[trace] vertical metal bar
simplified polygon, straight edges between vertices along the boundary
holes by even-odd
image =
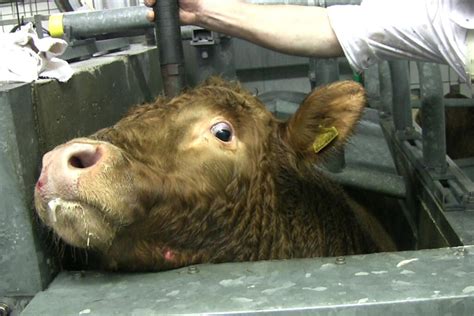
[[[155,5],[154,10],[156,19],[155,26],[160,56],[161,70],[163,81],[165,95],[169,97],[173,97],[179,94],[185,86],[184,63],[184,58],[179,21],[178,8],[178,4],[177,0],[159,0]]]
[[[27,16],[26,5],[23,1],[22,5],[23,11],[23,17],[26,17]]]
[[[440,175],[444,174],[447,170],[446,153],[445,114],[443,95],[443,88],[441,74],[439,65],[430,63],[421,63],[417,63],[420,78],[421,98],[422,141],[423,145],[423,159],[425,166]]]
[[[408,61],[390,61],[389,64],[391,76],[393,96],[393,102],[392,111],[395,128],[397,132],[405,133],[412,130],[413,128],[412,112],[410,100],[410,87]]]
[[[379,110],[381,109],[380,92],[379,72],[379,68],[378,64],[374,64],[364,71],[364,86],[366,90],[368,101],[368,106],[375,109]]]
[[[380,100],[381,104],[380,113],[381,117],[386,117],[391,116],[393,100],[393,93],[391,77],[390,73],[390,69],[387,61],[379,63],[378,67],[380,87]]]
[[[18,0],[16,0],[15,3],[16,12],[17,18],[17,22],[19,26],[21,22],[20,21],[20,16],[19,9]],[[15,12],[15,10],[13,10],[13,4],[12,6],[12,12]]]
[[[321,85],[328,84],[339,80],[339,69],[338,60],[334,58],[330,59],[322,59],[310,58],[309,61],[310,75],[309,73],[312,90],[313,89]]]
[[[188,81],[193,83],[191,84],[197,84],[205,80],[211,76],[217,75],[229,80],[233,80],[237,79],[233,53],[232,40],[230,37],[224,37],[219,35],[215,35],[220,37],[215,44],[203,46],[195,46],[196,60],[197,67],[195,73],[189,74]]]

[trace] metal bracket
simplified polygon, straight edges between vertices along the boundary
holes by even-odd
[[[214,45],[219,43],[219,36],[215,32],[202,28],[193,28],[192,31],[191,45],[194,46],[207,46]]]

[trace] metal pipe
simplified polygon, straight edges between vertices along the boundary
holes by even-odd
[[[79,12],[54,14],[49,17],[49,30],[52,37],[60,37],[64,34],[66,29],[70,29],[68,35],[74,38],[78,38],[91,37],[103,34],[123,32],[138,29],[150,29],[156,25],[145,18],[151,9],[146,7],[141,6],[139,7],[125,8],[101,11]],[[181,26],[181,39],[192,39],[193,30],[199,27],[195,26]]]
[[[390,70],[387,60],[379,63],[378,67],[379,77],[380,94],[381,116],[386,116],[384,117],[390,116],[392,111],[393,97],[392,81],[391,80]]]
[[[372,108],[379,109],[381,108],[380,99],[380,90],[379,73],[378,64],[374,64],[364,71],[364,86],[366,91],[368,102],[368,106]]]
[[[474,99],[470,98],[463,99],[459,98],[444,98],[443,100],[445,108],[446,107],[474,107]],[[412,105],[412,108],[421,108],[422,104],[420,100],[413,100],[411,101]]]
[[[236,80],[237,78],[234,60],[232,41],[231,38],[223,37],[215,44],[207,46],[196,46],[195,49],[197,64],[197,71],[193,75],[198,78],[193,79],[195,83],[201,82],[213,75],[218,75],[228,80]]]
[[[185,85],[184,60],[184,54],[181,39],[181,35],[179,23],[178,4],[177,0],[159,0],[154,7],[154,10],[156,19],[155,26],[156,33],[160,55],[161,72],[163,81],[165,95],[169,97],[173,97],[177,95],[184,89]]]
[[[148,21],[146,17],[151,8],[142,6],[131,7],[107,10],[82,12],[75,12],[55,14],[51,15],[49,21],[49,30],[52,37],[60,37],[66,33],[66,30],[69,30],[73,38],[90,37],[97,35],[115,32],[122,32],[135,29],[150,28],[154,26],[153,22]],[[361,3],[361,0],[299,0],[287,1],[257,0],[251,0],[250,3],[266,5],[273,4],[298,5],[307,6],[318,6],[323,7],[348,4],[357,5]]]
[[[423,159],[425,166],[440,175],[445,173],[447,169],[446,154],[445,114],[443,98],[443,90],[442,79],[439,65],[431,63],[423,63],[419,62],[417,65],[419,73],[421,93],[422,115],[421,119],[423,123],[422,133],[423,155]]]
[[[334,58],[323,59],[311,58],[309,60],[309,75],[312,89],[322,85],[328,84],[339,80],[339,67],[338,60]]]
[[[114,32],[120,32],[143,28],[150,28],[154,24],[147,20],[146,16],[150,9],[143,6],[133,7],[107,10],[54,14],[49,17],[49,31],[53,37],[61,37],[68,29],[73,38],[87,37]]]
[[[393,100],[392,111],[395,128],[397,132],[407,132],[413,128],[412,112],[410,100],[410,87],[408,63],[409,62],[401,60],[399,61],[390,61],[389,64],[392,84],[393,96]]]
[[[289,5],[313,6],[326,7],[336,5],[360,5],[361,0],[250,0],[246,2],[255,4],[270,5],[268,4]]]
[[[334,173],[322,169],[326,175],[341,184],[347,186],[364,189],[398,198],[405,198],[407,193],[404,178],[398,175],[371,169],[367,169],[356,167],[348,166],[341,171],[342,172]]]

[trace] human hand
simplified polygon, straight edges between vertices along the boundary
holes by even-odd
[[[198,15],[202,10],[202,0],[179,0],[179,17],[182,24],[198,24]],[[156,4],[156,0],[144,0],[145,6],[152,7]],[[149,11],[147,15],[147,19],[152,22],[155,20],[155,15],[153,11]]]

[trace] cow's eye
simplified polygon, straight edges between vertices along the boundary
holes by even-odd
[[[211,129],[212,134],[219,139],[224,142],[229,142],[232,138],[232,129],[229,124],[224,122],[220,122],[212,126]]]

